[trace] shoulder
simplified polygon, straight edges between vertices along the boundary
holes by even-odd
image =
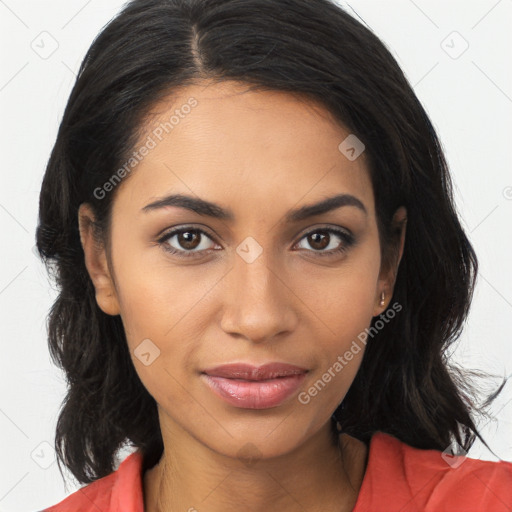
[[[143,457],[141,451],[136,451],[126,457],[115,471],[104,477],[82,487],[57,504],[46,508],[43,512],[79,512],[115,512],[126,510],[133,512],[143,512],[142,464]]]
[[[415,448],[386,433],[376,432],[371,439],[368,463],[360,494],[360,501],[364,504],[363,508],[355,508],[354,512],[361,510],[373,510],[371,503],[378,499],[380,506],[392,506],[391,510],[437,512],[457,510],[494,512],[512,510],[512,463],[503,461],[497,462],[478,460],[463,456],[456,456],[436,450]]]

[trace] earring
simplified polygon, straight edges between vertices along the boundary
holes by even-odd
[[[331,417],[331,419],[334,423],[337,433],[340,434],[342,430],[341,425],[333,413]],[[343,401],[342,404],[340,406],[343,411],[344,406]]]
[[[383,292],[381,293],[380,306],[384,306],[385,302],[385,293]]]

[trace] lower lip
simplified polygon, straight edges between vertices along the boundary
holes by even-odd
[[[251,409],[262,409],[274,407],[279,405],[290,396],[294,394],[302,383],[307,373],[303,373],[264,381],[250,381],[211,376],[203,373],[202,376],[213,392],[226,402],[236,407]]]

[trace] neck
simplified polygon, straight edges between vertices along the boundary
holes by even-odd
[[[337,443],[333,443],[329,423],[292,453],[273,458],[242,461],[214,452],[195,440],[190,443],[164,440],[164,451],[158,464],[144,474],[145,512],[197,511],[222,512],[249,508],[255,512],[275,512],[284,510],[295,512],[330,510],[338,512],[351,511],[355,505],[366,467],[367,446],[354,438],[342,433]]]

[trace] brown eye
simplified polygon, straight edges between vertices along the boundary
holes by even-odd
[[[310,252],[317,253],[314,255],[323,256],[332,256],[346,251],[355,243],[355,239],[353,235],[341,229],[327,228],[312,231],[304,235],[299,243],[299,249],[306,249]],[[304,239],[309,247],[300,246],[300,244]]]
[[[187,231],[176,234],[178,244],[183,248],[189,250],[196,249],[200,242],[201,235],[196,232],[192,231]]]
[[[179,228],[169,232],[159,239],[158,243],[163,246],[164,250],[182,257],[199,256],[203,253],[215,248],[215,244],[210,236],[203,230],[196,228]]]
[[[318,231],[307,236],[308,243],[316,250],[321,250],[328,246],[330,241],[330,235],[325,232]]]

